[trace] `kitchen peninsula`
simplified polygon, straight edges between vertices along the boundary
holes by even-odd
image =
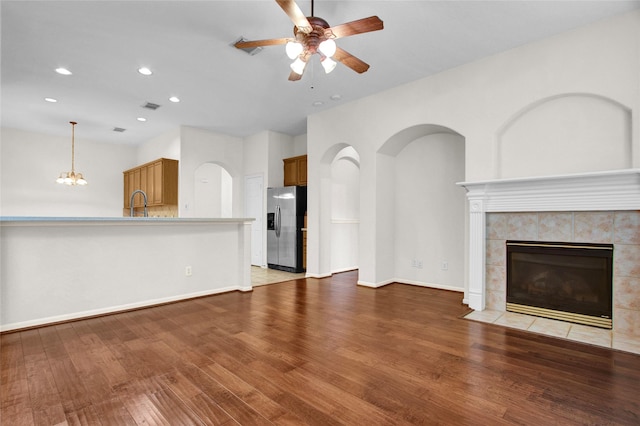
[[[251,292],[250,239],[252,219],[242,218],[221,219],[175,218],[0,217],[0,331],[8,331],[143,307],[190,298],[237,290]]]

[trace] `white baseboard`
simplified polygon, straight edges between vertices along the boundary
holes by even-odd
[[[75,320],[137,309],[179,301],[233,291],[237,290],[250,292],[251,288],[246,289],[236,286],[232,286],[218,289],[156,299],[122,305],[114,306],[79,312],[36,319],[27,321],[0,325],[0,332],[3,332],[22,329]]]
[[[460,292],[464,292],[463,288],[453,286],[430,283],[428,283],[417,281],[402,279],[394,278],[396,279],[387,280],[377,283],[370,283],[363,281],[358,281],[357,284],[363,286],[373,288],[377,288],[394,283],[398,283],[423,287],[439,289]]]
[[[358,280],[357,285],[373,288],[378,288],[390,284],[397,282],[396,280],[392,279],[390,280],[384,281],[377,283],[371,283]]]
[[[432,288],[460,292],[464,292],[464,288],[446,285],[432,283],[428,283],[417,281],[400,279],[396,279],[397,284],[398,283],[411,285]]]
[[[305,275],[305,278],[318,278],[318,279],[322,278],[326,278],[331,276],[332,275],[331,273],[323,274],[318,274],[308,273],[308,271]]]
[[[345,272],[356,270],[360,269],[356,266],[352,266],[350,267],[342,268],[335,270],[332,271],[332,274],[340,273]]]

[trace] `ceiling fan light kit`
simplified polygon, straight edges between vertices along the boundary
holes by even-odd
[[[314,0],[311,1],[311,16],[306,18],[294,0],[275,0],[278,4],[294,23],[294,38],[285,38],[250,41],[242,39],[234,44],[236,48],[244,50],[266,46],[286,44],[285,50],[288,57],[294,61],[290,66],[293,72],[289,75],[289,80],[294,81],[301,80],[306,64],[312,55],[317,54],[321,56],[321,63],[326,74],[334,71],[338,61],[360,74],[369,70],[369,65],[337,46],[335,39],[383,29],[383,23],[377,16],[373,16],[331,27],[324,19],[314,16]]]

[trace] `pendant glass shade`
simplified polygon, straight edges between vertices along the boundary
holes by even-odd
[[[338,63],[328,57],[326,57],[321,61],[321,65],[322,65],[324,69],[326,74],[332,72],[335,68],[337,64]]]
[[[292,41],[287,42],[287,43],[285,48],[287,56],[292,60],[298,57],[303,50],[303,48],[302,44]]]
[[[334,40],[332,39],[327,39],[320,43],[318,48],[322,54],[323,54],[328,57],[332,57],[335,54],[336,50],[336,44]]]
[[[66,172],[62,172],[56,181],[57,183],[69,185],[85,185],[88,183],[83,177],[82,173]]]
[[[299,58],[297,58],[290,66],[293,71],[294,72],[300,75],[302,75],[304,71],[306,64],[307,63],[303,61]]]
[[[72,142],[71,157],[72,155],[71,172],[62,172],[56,180],[57,183],[61,184],[65,184],[70,186],[81,185],[85,185],[88,183],[83,177],[82,173],[76,173],[74,168],[75,164],[75,148],[74,133],[76,122],[69,122],[72,126]]]

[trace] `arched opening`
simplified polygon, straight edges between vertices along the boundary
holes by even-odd
[[[199,166],[194,173],[194,188],[195,192],[194,213],[195,217],[212,218],[225,218],[232,217],[233,186],[233,179],[227,170],[219,164],[208,162]]]
[[[379,150],[376,157],[376,227],[375,284],[380,285],[393,281],[463,291],[465,281],[465,244],[466,202],[465,191],[455,184],[465,179],[465,138],[449,128],[436,125],[419,125],[404,130],[391,137]]]
[[[331,272],[335,273],[358,268],[358,256],[360,209],[360,163],[359,156],[353,147],[349,146],[339,151],[331,164]]]

